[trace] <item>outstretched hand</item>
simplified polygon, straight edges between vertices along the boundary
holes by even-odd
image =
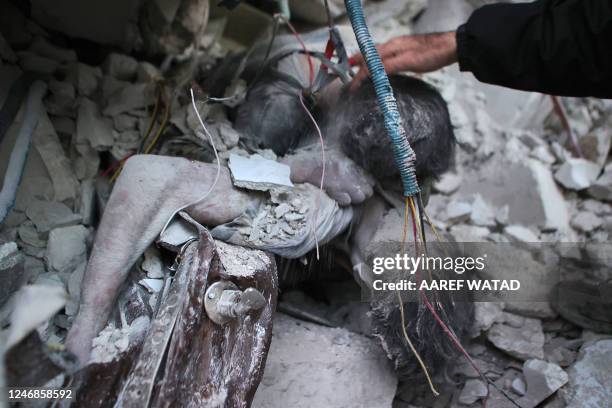
[[[457,48],[455,32],[446,32],[421,35],[409,35],[396,37],[376,47],[382,59],[387,74],[392,74],[404,71],[419,73],[431,72],[453,63],[457,61]],[[359,70],[352,82],[351,89],[357,89],[369,73],[364,59],[361,54],[357,54],[351,57],[352,64],[358,66]]]

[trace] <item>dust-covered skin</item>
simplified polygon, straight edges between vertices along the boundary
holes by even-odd
[[[202,163],[174,157],[147,155],[138,155],[128,160],[112,192],[99,227],[82,285],[81,305],[66,341],[68,349],[76,355],[82,364],[87,363],[93,338],[102,330],[111,312],[120,288],[134,263],[154,241],[168,219],[176,209],[198,199],[209,189],[215,178],[217,167],[213,164]],[[200,203],[187,209],[187,213],[197,221],[210,227],[231,221],[245,211],[247,207],[258,199],[256,195],[234,187],[228,169],[223,167],[217,184],[208,197]],[[332,154],[327,175],[332,182],[326,184],[326,189],[339,197],[346,197],[344,203],[360,202],[372,194],[371,186],[364,193],[347,180],[365,179],[362,171],[341,154]],[[292,174],[292,182],[319,184],[320,172],[306,170],[318,160],[314,156],[296,155],[297,166],[293,166],[291,157],[286,160],[291,167],[299,170]],[[341,185],[348,187],[342,191]]]

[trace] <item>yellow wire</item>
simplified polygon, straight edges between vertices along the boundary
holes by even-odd
[[[166,101],[166,106],[163,119],[154,138],[153,139],[150,143],[148,147],[145,149],[144,154],[149,154],[159,139],[168,121],[170,114],[170,105],[169,101]]]
[[[419,353],[414,346],[408,335],[406,327],[406,320],[400,292],[398,289],[396,292],[400,310],[402,330],[403,335],[411,350],[418,362],[426,378],[430,388],[434,396],[439,396],[439,392],[436,390],[427,368]],[[412,201],[412,197],[406,197],[405,201],[404,220],[402,241],[401,245],[402,251],[402,255],[405,251],[405,247],[409,220],[409,211],[408,213],[409,205],[414,210],[414,205]]]

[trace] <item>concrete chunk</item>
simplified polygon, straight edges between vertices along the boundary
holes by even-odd
[[[87,229],[80,225],[54,229],[49,235],[47,250],[45,254],[45,260],[49,268],[61,273],[70,273],[74,271],[76,267],[86,261],[86,254],[87,248],[86,243],[88,235]]]
[[[112,126],[100,113],[98,106],[94,102],[87,98],[82,98],[78,109],[77,126],[77,130],[78,138],[84,140],[88,140],[91,146],[96,150],[101,151],[107,150],[114,144],[114,138]]]
[[[596,164],[584,159],[573,158],[566,161],[555,174],[555,179],[566,188],[572,190],[583,190],[593,185],[599,174],[601,168]]]
[[[230,154],[228,165],[231,171],[233,182],[235,186],[255,190],[266,191],[272,188],[280,186],[293,187],[293,184],[290,179],[290,168],[288,165],[279,163],[272,160],[268,160],[257,154],[251,156],[247,158],[234,154]]]
[[[57,202],[38,200],[33,200],[28,206],[26,210],[26,215],[36,226],[39,233],[46,233],[55,228],[68,226],[77,224],[81,221],[81,217],[77,214],[75,214],[64,204]]]
[[[495,323],[486,336],[497,348],[518,359],[525,360],[532,358],[544,359],[544,353],[543,348],[545,339],[540,320],[516,316],[518,321],[522,322],[521,327],[514,327],[505,323]]]

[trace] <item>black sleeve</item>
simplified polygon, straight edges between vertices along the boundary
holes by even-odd
[[[474,11],[468,21],[457,30],[457,48],[460,70],[471,71],[480,81],[517,89],[567,96],[591,96],[612,99],[612,0],[540,0],[531,3],[487,5]]]

